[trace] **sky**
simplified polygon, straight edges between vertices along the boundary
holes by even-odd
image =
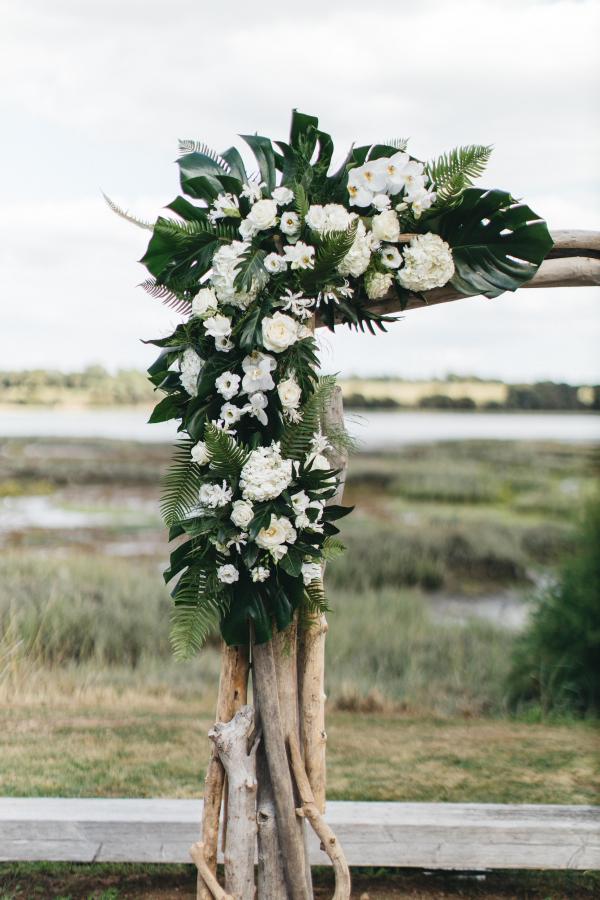
[[[411,153],[424,160],[463,143],[494,144],[492,161],[480,185],[511,190],[556,228],[600,228],[600,126],[598,118],[600,3],[587,0],[360,0],[304,0],[302,4],[230,2],[224,5],[189,0],[0,0],[0,110],[3,126],[0,174],[0,369],[49,368],[72,370],[97,362],[109,368],[143,368],[152,362],[155,350],[140,341],[169,333],[178,317],[138,287],[146,271],[138,263],[149,235],[114,216],[102,201],[101,189],[128,209],[152,220],[177,193],[177,139],[193,137],[221,150],[235,142],[238,133],[256,132],[285,140],[292,107],[319,116],[322,127],[333,135],[340,157],[350,144],[409,136]],[[383,336],[372,337],[343,330],[320,334],[323,369],[348,374],[419,378],[458,373],[516,381],[547,379],[600,383],[600,288],[524,290],[492,300],[478,298],[410,312]]]

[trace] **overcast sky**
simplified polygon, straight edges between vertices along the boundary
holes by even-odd
[[[598,93],[600,4],[591,0],[386,0],[306,0],[302,3],[209,3],[193,0],[0,0],[0,99],[3,124],[0,239],[0,368],[49,367],[72,369],[97,361],[111,368],[147,366],[154,352],[138,340],[165,334],[177,317],[136,287],[145,274],[137,263],[149,235],[114,217],[102,203],[101,188],[126,207],[152,219],[177,193],[177,138],[198,138],[221,150],[234,142],[236,133],[255,132],[286,139],[291,107],[317,115],[341,152],[351,143],[409,136],[412,153],[424,159],[462,143],[493,143],[495,155],[481,185],[504,188],[523,198],[554,227],[599,228],[599,124],[595,107]],[[410,313],[383,338],[339,332],[323,340],[323,364],[328,371],[417,377],[462,372],[511,380],[549,378],[583,382],[600,382],[600,288],[523,291],[491,301],[479,298]]]

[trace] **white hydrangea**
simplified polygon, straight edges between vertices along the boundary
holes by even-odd
[[[358,277],[365,272],[370,262],[371,254],[366,229],[363,222],[359,219],[355,240],[350,250],[343,259],[338,268],[339,274]]]
[[[322,575],[321,566],[319,563],[303,563],[301,571],[304,583],[307,587],[312,582],[316,580],[320,580]]]
[[[384,297],[391,286],[393,279],[391,273],[370,272],[365,278],[365,289],[369,299],[374,300]]]
[[[212,267],[211,282],[220,303],[227,303],[242,308],[246,308],[256,295],[261,285],[254,281],[251,290],[246,292],[240,292],[234,287],[234,283],[241,257],[251,245],[245,241],[232,241],[231,244],[225,244],[217,250],[212,259]]]
[[[204,361],[201,358],[192,348],[188,348],[184,352],[180,362],[180,382],[189,395],[193,397],[197,396],[198,390],[198,379],[204,365]]]
[[[335,231],[344,231],[348,229],[352,223],[354,217],[341,204],[327,204],[323,206],[315,204],[310,206],[305,221],[310,229],[320,234]]]
[[[412,239],[410,246],[403,250],[404,266],[397,274],[397,279],[400,285],[408,290],[419,291],[424,291],[443,286],[452,278],[455,270],[451,248],[440,236],[432,233],[418,235]]]
[[[262,501],[276,498],[287,488],[292,479],[292,460],[282,458],[279,442],[277,442],[268,447],[260,447],[250,453],[249,457],[241,472],[240,479],[240,488],[244,499],[252,501]]]
[[[232,500],[232,490],[224,480],[221,485],[214,483],[206,483],[201,486],[199,492],[199,503],[202,508],[213,509],[227,505]]]

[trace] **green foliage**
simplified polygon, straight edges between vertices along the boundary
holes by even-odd
[[[600,498],[588,504],[578,536],[577,548],[563,563],[557,583],[544,590],[539,597],[528,629],[519,639],[515,650],[509,684],[512,704],[516,707],[526,704],[539,703],[544,711],[558,710],[592,715],[600,712]]]
[[[474,179],[483,174],[492,153],[492,147],[480,145],[467,145],[443,154],[433,161],[426,165],[426,172],[434,183],[437,196],[437,205],[453,203],[457,199],[464,189],[472,184]]]
[[[323,584],[322,580],[312,580],[305,588],[306,601],[305,599],[306,612],[312,615],[324,613],[328,610],[328,606]]]
[[[199,488],[202,481],[202,475],[200,467],[194,463],[191,457],[191,449],[194,442],[186,438],[176,445],[171,465],[161,483],[161,512],[166,526],[170,527],[185,517],[186,513],[197,504]]]
[[[204,440],[208,451],[211,457],[210,462],[210,471],[221,477],[238,476],[249,455],[248,448],[236,442],[234,438],[210,422],[205,425]]]
[[[266,251],[251,245],[248,249],[240,258],[235,279],[235,286],[238,291],[243,292],[251,290],[254,281],[260,286],[263,286],[266,280],[265,275],[266,275],[263,263],[266,256]]]
[[[190,313],[192,298],[190,292],[184,288],[181,292],[178,292],[172,282],[168,289],[165,285],[159,284],[154,278],[150,278],[142,282],[140,286],[152,297],[160,300],[167,306],[182,314]]]
[[[219,617],[226,605],[223,594],[218,592],[207,571],[202,565],[192,565],[181,577],[172,595],[175,601],[175,605],[172,615],[170,639],[175,658],[185,660],[191,658],[204,644],[208,636],[218,625]]]
[[[319,236],[313,233],[313,239],[316,250],[314,268],[306,270],[303,274],[302,280],[305,290],[320,289],[327,280],[337,276],[337,268],[350,250],[355,240],[358,224],[358,219],[345,231],[328,233]]]
[[[314,392],[301,409],[301,419],[299,423],[286,425],[282,433],[281,440],[282,455],[288,459],[303,460],[310,448],[312,440],[320,425],[325,405],[336,387],[335,376],[324,376],[319,379]]]

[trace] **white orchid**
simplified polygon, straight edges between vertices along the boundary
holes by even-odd
[[[258,420],[263,426],[268,426],[268,418],[265,411],[268,405],[268,400],[265,394],[260,391],[257,391],[249,396],[249,402],[243,409]]]
[[[285,259],[291,263],[291,269],[306,269],[314,267],[315,247],[299,241],[293,245],[286,245],[284,248]]]
[[[275,383],[271,374],[276,367],[276,360],[271,356],[255,350],[253,353],[245,357],[242,363],[244,374],[242,381],[242,391],[249,394],[259,391],[268,391],[274,389]]]

